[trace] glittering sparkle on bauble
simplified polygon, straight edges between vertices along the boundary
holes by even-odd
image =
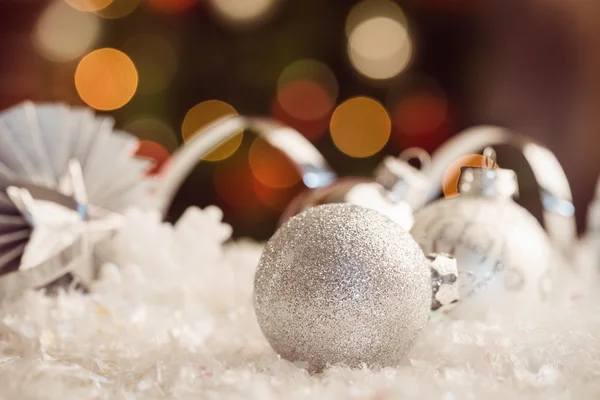
[[[454,255],[458,264],[461,302],[450,312],[459,317],[482,317],[490,310],[513,313],[530,307],[548,298],[552,289],[552,249],[547,235],[536,219],[526,210],[513,201],[511,191],[499,192],[480,187],[454,198],[438,200],[416,213],[412,234],[425,253],[442,252]],[[505,170],[482,171],[476,173],[485,172],[494,181],[499,173],[515,180],[513,171]]]
[[[346,203],[323,205],[311,208],[294,217],[279,229],[266,245],[256,273],[254,302],[258,321],[264,334],[275,351],[288,360],[308,362],[310,370],[320,370],[328,364],[344,363],[353,367],[362,363],[382,365],[397,365],[410,347],[427,320],[431,304],[431,273],[424,254],[408,232],[380,213],[363,207]]]

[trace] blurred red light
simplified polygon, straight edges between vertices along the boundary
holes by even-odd
[[[324,116],[315,120],[304,120],[295,118],[287,113],[281,106],[276,96],[271,108],[272,117],[288,126],[292,127],[301,133],[308,139],[312,141],[318,140],[328,130],[331,113],[330,111]]]
[[[423,92],[415,94],[403,99],[396,104],[391,113],[394,126],[404,134],[412,136],[422,135],[434,131],[444,123],[447,115],[447,104],[445,99],[430,93]]]
[[[334,102],[327,90],[318,83],[310,80],[293,81],[281,88],[278,93],[278,100],[283,110],[296,119],[312,121],[321,118],[330,112],[334,106]]]
[[[150,141],[141,141],[139,144],[135,154],[137,157],[149,159],[155,162],[147,172],[149,175],[153,175],[158,174],[165,165],[170,158],[170,154],[163,146],[158,143]]]
[[[218,195],[227,205],[236,217],[248,221],[257,221],[265,218],[265,213],[271,213],[272,209],[268,208],[258,197],[254,185],[255,178],[253,177],[247,157],[239,156],[220,161],[216,164],[213,179],[214,186]]]
[[[398,149],[402,149],[415,146],[421,147],[431,152],[450,136],[452,126],[451,117],[445,96],[427,91],[419,91],[407,95],[398,100],[392,107],[391,114],[394,133],[392,139]]]

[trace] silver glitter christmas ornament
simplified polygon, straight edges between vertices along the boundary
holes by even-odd
[[[459,197],[435,201],[418,212],[411,233],[425,253],[442,252],[452,254],[458,262],[461,303],[451,312],[462,317],[480,317],[491,309],[501,312],[513,312],[526,308],[547,298],[552,288],[553,250],[546,232],[531,214],[511,199],[518,191],[515,173],[511,170],[486,168],[463,168],[459,180]]]
[[[353,367],[362,363],[384,365],[397,365],[410,347],[427,320],[432,301],[432,282],[429,262],[409,233],[383,214],[367,208],[346,203],[312,207],[291,219],[279,229],[266,245],[256,273],[254,301],[257,318],[264,334],[275,351],[288,360],[308,362],[309,370],[318,371],[328,364],[343,363]]]

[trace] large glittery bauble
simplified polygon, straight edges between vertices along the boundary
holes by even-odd
[[[352,367],[362,363],[382,365],[397,365],[405,354],[426,322],[431,303],[431,274],[425,256],[410,234],[384,215],[370,209],[346,203],[323,205],[311,208],[294,217],[281,227],[266,245],[256,273],[254,302],[258,321],[264,334],[275,351],[288,360],[308,362],[310,370],[320,370],[328,364],[343,363]]]
[[[458,265],[461,301],[451,312],[461,317],[481,317],[491,310],[511,313],[531,307],[546,299],[552,289],[552,249],[547,235],[536,219],[526,210],[509,198],[489,198],[474,196],[460,196],[455,198],[437,201],[420,210],[415,216],[415,224],[410,231],[425,253],[442,252],[454,255]]]

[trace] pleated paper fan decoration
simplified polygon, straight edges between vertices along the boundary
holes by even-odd
[[[72,198],[74,194],[64,178],[73,162],[80,168],[88,204],[101,210],[121,212],[131,205],[141,205],[148,198],[152,184],[150,179],[145,179],[145,173],[151,162],[133,156],[138,144],[138,139],[126,133],[113,130],[114,121],[111,117],[97,116],[88,108],[74,107],[56,103],[40,104],[25,102],[0,113],[0,276],[18,270],[24,253],[32,233],[32,221],[28,221],[7,192],[8,187],[26,188],[32,195],[35,191],[46,201],[77,211],[77,202]]]

